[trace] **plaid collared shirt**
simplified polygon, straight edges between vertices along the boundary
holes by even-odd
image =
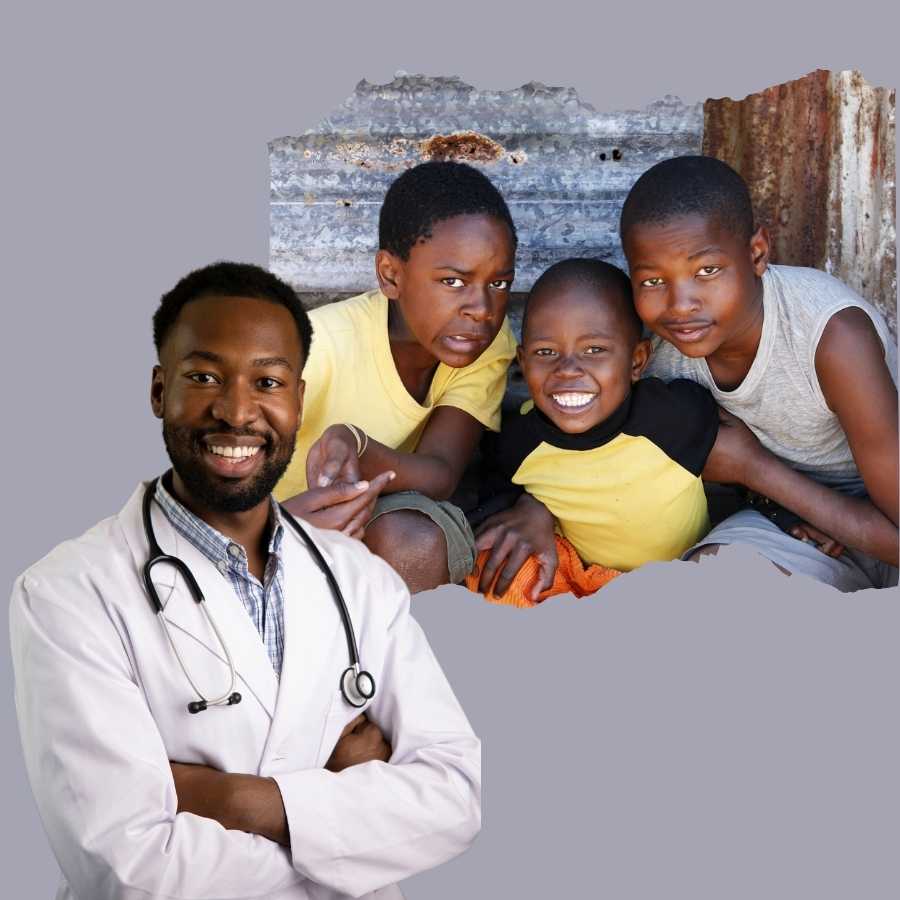
[[[242,546],[232,541],[190,512],[167,491],[160,479],[156,491],[156,498],[173,527],[198,550],[210,560],[231,585],[253,622],[263,641],[275,672],[280,676],[284,645],[283,624],[284,594],[283,561],[279,551],[283,537],[284,527],[277,505],[272,501],[272,515],[274,523],[268,549],[269,554],[262,584],[249,570],[246,552]]]

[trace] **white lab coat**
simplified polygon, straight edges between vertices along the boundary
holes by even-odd
[[[373,674],[378,690],[366,713],[385,733],[394,749],[391,763],[369,762],[334,774],[323,768],[344,725],[359,713],[339,695],[339,676],[349,663],[344,630],[325,579],[289,525],[283,543],[285,574],[285,649],[280,684],[256,629],[225,577],[172,527],[156,503],[152,522],[162,550],[183,558],[195,575],[234,659],[242,702],[192,715],[185,709],[193,695],[139,579],[149,551],[141,522],[142,484],[120,514],[56,548],[15,583],[10,616],[17,710],[27,769],[41,817],[64,876],[57,898],[88,900],[288,898],[332,898],[375,891],[451,858],[469,846],[480,826],[480,746],[409,608],[408,592],[394,572],[357,542],[333,532],[308,528],[340,583],[355,627],[362,665]],[[224,771],[275,777],[281,790],[292,840],[289,850],[259,836],[224,829],[215,821],[180,812],[168,761],[207,764]],[[228,670],[213,632],[172,566],[154,566],[154,577],[170,628],[192,676],[207,696],[219,696],[228,686]],[[396,887],[387,887],[378,897],[400,897]]]

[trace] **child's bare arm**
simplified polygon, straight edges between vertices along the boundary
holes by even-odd
[[[392,470],[397,474],[384,493],[405,490],[416,490],[434,499],[446,499],[453,493],[469,460],[472,456],[483,429],[482,424],[470,414],[451,406],[440,406],[433,412],[427,423],[415,452],[407,453],[392,449],[369,437],[359,463],[361,477],[371,480],[385,470]],[[340,424],[326,429],[316,446],[322,442],[335,449],[331,456],[344,458],[347,454],[356,455],[357,449],[355,439],[349,429]],[[319,473],[308,470],[308,478],[317,478]],[[330,477],[330,470],[325,468],[326,477]],[[319,483],[311,479],[310,484]]]
[[[860,308],[848,308],[832,316],[818,345],[815,361],[819,382],[829,408],[835,412],[847,437],[850,448],[873,504],[897,527],[898,521],[898,429],[897,392],[885,363],[883,347],[870,319]]]
[[[739,483],[772,499],[840,543],[860,550],[883,561],[896,565],[898,560],[898,534],[896,526],[869,500],[842,494],[816,482],[795,470],[762,446],[747,426],[737,418],[721,411],[722,421],[715,444],[703,472],[704,479],[728,483]]]

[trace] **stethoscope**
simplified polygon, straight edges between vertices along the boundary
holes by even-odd
[[[151,520],[151,506],[159,479],[147,485],[144,493],[142,510],[144,527],[149,546],[149,558],[143,567],[143,579],[154,609],[185,677],[199,698],[189,703],[186,710],[195,715],[211,706],[228,706],[241,702],[241,694],[234,690],[236,673],[230,651],[208,608],[198,583],[187,565],[180,558],[163,553],[156,539]],[[152,566],[164,562],[170,564],[182,575],[195,602],[200,606],[226,657],[230,675],[230,686],[221,696],[211,699],[205,697],[191,677],[169,630],[164,611],[151,577]],[[349,613],[339,585],[319,549],[299,523],[283,506],[279,505],[281,513],[301,538],[328,582],[330,590],[340,613],[347,641],[350,665],[340,676],[340,689],[345,701],[358,709],[375,696],[375,682],[370,673],[361,669],[357,644]]]

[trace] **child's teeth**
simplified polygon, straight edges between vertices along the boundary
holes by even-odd
[[[563,394],[556,394],[552,395],[555,402],[562,406],[571,407],[576,407],[586,405],[592,400],[595,395],[588,393],[565,393]]]

